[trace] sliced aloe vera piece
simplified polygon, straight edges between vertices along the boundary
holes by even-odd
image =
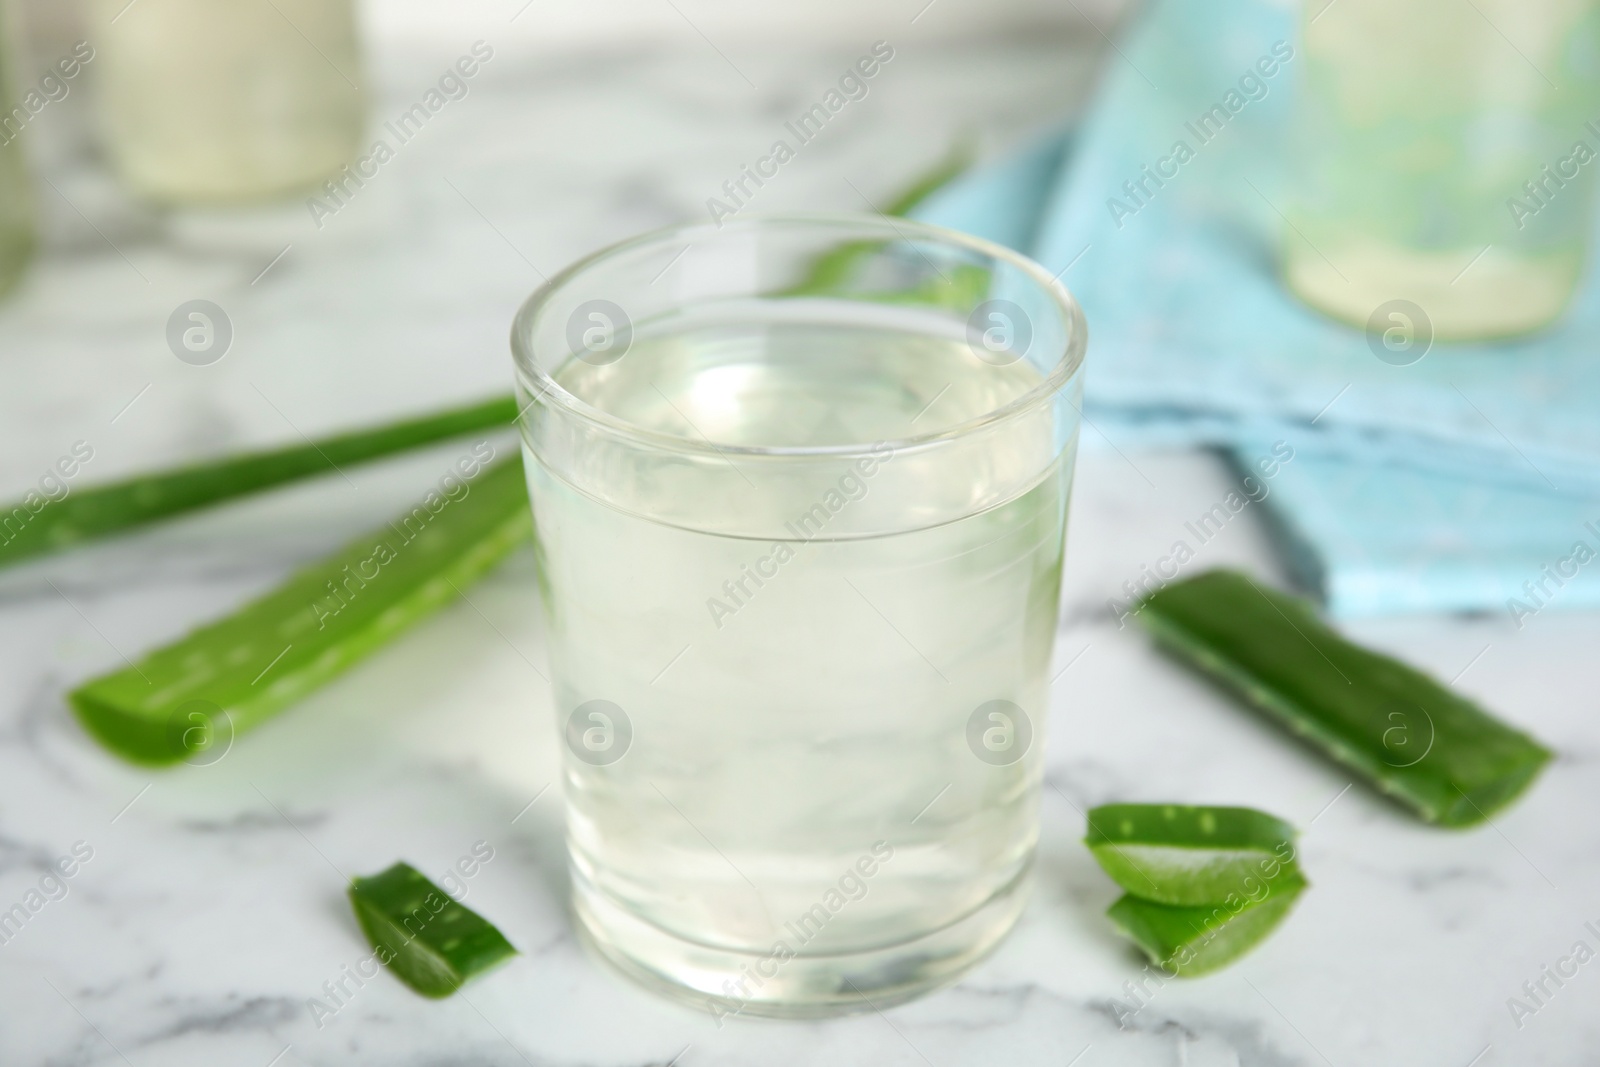
[[[1293,827],[1266,813],[1250,808],[1156,804],[1110,804],[1089,810],[1085,842],[1099,863],[1119,885],[1133,895],[1164,904],[1186,906],[1211,905],[1259,895],[1264,887],[1299,874],[1295,858]]]
[[[408,864],[399,862],[375,876],[355,878],[347,891],[358,921],[380,959],[405,983],[423,996],[439,998],[453,994],[466,980],[517,954],[515,949],[496,927],[451,897]]]
[[[231,456],[213,462],[143,475],[126,481],[70,491],[66,496],[49,503],[35,493],[22,501],[0,506],[0,567],[250,493],[490,427],[509,426],[517,414],[516,398],[507,396],[436,414],[335,436],[289,448]]]
[[[1305,601],[1258,585],[1243,573],[1214,570],[1155,592],[1143,600],[1137,616],[1169,650],[1222,682],[1252,704],[1431,823],[1462,827],[1483,821],[1525,790],[1552,755],[1545,747],[1424,674],[1388,656],[1354,645],[1326,626]]]
[[[360,538],[331,557],[303,569],[264,597],[119,671],[92,680],[71,694],[70,701],[87,730],[118,754],[137,762],[161,764],[190,759],[214,761],[200,754],[254,726],[320,686],[459,593],[532,533],[520,456],[514,456],[478,473],[465,495],[450,501],[431,493],[437,512],[424,504]]]
[[[1196,977],[1218,970],[1240,957],[1269,935],[1287,914],[1306,884],[1299,875],[1279,879],[1259,901],[1241,900],[1231,905],[1179,906],[1158,903],[1127,894],[1114,903],[1106,912],[1114,924],[1146,953],[1152,961],[1180,977]]]

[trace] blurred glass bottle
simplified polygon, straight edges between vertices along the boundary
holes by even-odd
[[[1305,0],[1302,30],[1305,69],[1298,96],[1295,153],[1298,169],[1286,255],[1286,282],[1303,300],[1332,315],[1362,326],[1383,306],[1399,299],[1419,305],[1438,338],[1484,338],[1535,330],[1558,315],[1569,299],[1586,260],[1595,174],[1600,168],[1600,114],[1592,109],[1597,101],[1597,3],[1593,0]]]
[[[94,0],[100,30],[98,71],[105,130],[111,157],[124,178],[140,193],[163,201],[241,201],[287,194],[313,185],[339,170],[356,154],[364,125],[357,24],[351,0],[135,0]]]
[[[36,240],[33,200],[20,138],[29,117],[24,110],[19,117],[15,111],[20,103],[13,93],[8,61],[11,57],[11,44],[4,7],[0,4],[0,295],[10,289],[21,276],[34,250]]]

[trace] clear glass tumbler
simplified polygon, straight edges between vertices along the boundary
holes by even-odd
[[[365,120],[356,17],[350,0],[120,0],[95,0],[97,72],[106,138],[111,157],[125,180],[144,196],[168,202],[246,201],[294,193],[332,176],[356,155]]]
[[[1287,242],[1286,281],[1308,303],[1359,326],[1398,300],[1418,306],[1438,338],[1485,338],[1533,330],[1554,318],[1567,304],[1585,263],[1600,135],[1594,104],[1600,79],[1600,7],[1591,0],[1309,0],[1301,30],[1304,59],[1294,130],[1298,177]]]
[[[521,423],[563,756],[574,908],[581,930],[621,970],[724,1016],[739,1013],[804,1016],[881,1006],[948,982],[997,943],[1022,909],[1035,840],[1042,749],[1086,332],[1071,295],[1035,263],[983,240],[884,217],[800,218],[681,228],[634,239],[575,264],[536,292],[518,315],[512,339],[525,413]]]

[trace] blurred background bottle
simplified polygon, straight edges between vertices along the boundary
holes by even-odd
[[[11,58],[12,41],[9,35],[5,11],[0,4],[0,295],[9,290],[20,277],[33,253],[35,242],[34,206],[20,136],[27,121],[26,114],[20,119],[13,115],[13,109],[19,106],[7,62]]]
[[[93,0],[103,118],[110,156],[126,181],[142,194],[163,201],[243,201],[287,194],[315,185],[355,157],[365,124],[356,17],[350,0],[135,0]]]
[[[1286,282],[1304,301],[1339,318],[1364,326],[1379,306],[1399,298],[1420,305],[1439,338],[1473,339],[1518,333],[1544,326],[1564,308],[1583,269],[1590,232],[1592,191],[1600,160],[1600,111],[1597,107],[1597,4],[1585,0],[1306,0],[1302,26],[1304,73],[1297,103],[1297,178],[1286,255]]]

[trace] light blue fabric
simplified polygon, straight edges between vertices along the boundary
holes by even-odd
[[[970,175],[924,206],[918,217],[978,233],[1029,253],[1062,276],[1085,308],[1091,334],[1086,409],[1091,431],[1125,453],[1147,447],[1218,446],[1244,459],[1283,439],[1297,452],[1267,499],[1287,555],[1336,615],[1451,610],[1517,611],[1517,604],[1568,608],[1600,605],[1600,560],[1557,587],[1542,569],[1570,558],[1578,541],[1600,550],[1600,481],[1600,285],[1590,278],[1562,322],[1530,339],[1489,345],[1436,345],[1421,362],[1398,368],[1376,359],[1363,332],[1324,319],[1286,295],[1276,275],[1292,87],[1299,65],[1293,10],[1258,0],[1156,0],[1114,56],[1098,100],[1067,155],[1062,136],[1050,139],[1009,163]],[[1238,109],[1204,139],[1194,124],[1213,104]],[[1237,94],[1243,74],[1275,71]],[[1030,236],[1019,225],[1030,217],[1040,220]],[[1144,166],[1170,174],[1158,185]],[[1178,141],[1193,157],[1176,163]]]
[[[1600,503],[1535,489],[1444,476],[1411,466],[1374,464],[1299,453],[1271,479],[1265,504],[1286,561],[1301,583],[1318,594],[1334,614],[1345,616],[1444,611],[1501,612],[1521,626],[1542,612],[1600,607]],[[1237,450],[1236,456],[1268,454],[1269,444]]]
[[[1070,131],[1046,136],[1009,159],[967,175],[942,187],[921,203],[913,213],[919,219],[979,236],[1025,253],[1031,251],[1051,193],[1069,158],[1072,139]]]

